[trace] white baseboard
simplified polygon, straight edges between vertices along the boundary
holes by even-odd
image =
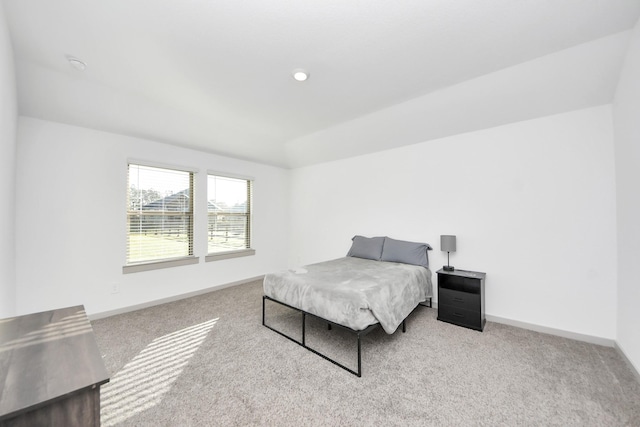
[[[628,365],[638,381],[640,382],[640,373],[636,368],[620,346],[615,340],[557,329],[500,317],[491,315],[486,315],[487,321],[499,323],[530,330],[571,339],[614,348],[622,357]],[[263,279],[263,275],[254,277],[191,292],[157,300],[147,302],[118,309],[92,314],[89,316],[90,320],[95,320],[154,306],[208,293],[214,291]],[[438,305],[437,301],[432,301],[432,306],[437,309]]]
[[[126,313],[133,311],[180,300],[208,293],[214,291],[263,279],[264,275],[220,285],[183,294],[156,300],[112,310],[92,314],[88,316],[90,320],[95,320]]]
[[[615,347],[624,357],[637,375],[637,371],[626,356],[615,340],[571,332],[559,329],[547,327],[491,315],[486,315],[487,321],[499,323],[548,334],[609,347]],[[88,316],[91,320],[100,319],[162,304],[176,301],[208,293],[214,291],[263,279],[263,275],[254,277],[178,295],[112,310],[92,314]],[[432,301],[433,308],[437,308],[439,303]]]
[[[543,333],[595,344],[610,347],[614,347],[616,344],[615,340],[567,331],[559,329],[547,327],[511,319],[485,314],[486,320],[489,322],[494,322]],[[438,308],[438,303],[434,301],[432,304],[434,308]]]
[[[640,382],[640,373],[638,370],[627,356],[616,340],[582,334],[567,331],[528,323],[489,315],[486,315],[487,321],[495,322],[548,334],[576,340],[609,347],[613,347],[616,351],[624,360],[632,372],[637,381]]]
[[[542,326],[496,316],[485,314],[487,321],[504,324],[525,329],[585,342],[614,348],[617,352],[624,359],[638,382],[640,382],[640,372],[626,355],[623,349],[616,340],[594,336],[571,332],[559,329]],[[438,303],[433,301],[432,306],[438,308]]]
[[[638,370],[627,356],[626,354],[620,345],[616,342],[614,346],[616,350],[626,362],[636,378],[637,381],[640,382],[640,373]]]
[[[595,344],[610,347],[614,347],[616,343],[615,340],[567,331],[559,329],[542,326],[505,318],[490,315],[486,315],[487,321],[495,322],[543,333]]]

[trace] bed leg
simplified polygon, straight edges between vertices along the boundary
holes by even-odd
[[[432,298],[428,298],[428,305],[425,299],[425,302],[420,302],[419,305],[430,308],[433,308],[432,302]]]
[[[332,330],[332,326],[329,322],[327,325],[327,329],[330,330]]]
[[[361,340],[359,332],[357,335],[357,347],[358,367],[357,376],[360,377],[361,377]]]
[[[305,348],[311,352],[319,356],[350,373],[359,377],[362,377],[362,357],[361,338],[369,333],[381,325],[378,323],[373,324],[361,331],[356,331],[348,327],[328,321],[312,314],[288,305],[265,295],[263,297],[263,325],[268,328],[291,341]],[[310,347],[306,346],[306,318],[307,314],[322,321],[327,321],[330,330],[334,324],[339,328],[349,331],[357,336],[357,371],[354,370],[338,362]],[[302,313],[302,340],[299,341],[284,333],[266,324],[266,299]]]
[[[306,346],[305,342],[306,342],[305,338],[306,320],[306,313],[304,312],[302,312],[302,345],[305,346]]]
[[[403,320],[402,325],[402,332],[405,333],[406,331],[406,323],[405,325],[406,320]]]

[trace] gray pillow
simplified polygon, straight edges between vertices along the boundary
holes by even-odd
[[[369,238],[357,235],[352,238],[353,243],[347,255],[347,256],[375,260],[379,261],[382,254],[385,237],[375,237]]]
[[[381,261],[396,262],[421,266],[428,268],[429,266],[427,250],[432,249],[431,246],[425,243],[420,243],[396,240],[386,237],[385,238],[381,259]]]

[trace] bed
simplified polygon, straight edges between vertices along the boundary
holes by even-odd
[[[346,257],[269,274],[264,277],[263,316],[262,324],[269,328],[357,376],[361,376],[361,338],[380,325],[387,334],[393,334],[402,324],[402,331],[406,331],[405,320],[419,305],[431,306],[433,290],[427,252],[431,248],[428,244],[396,240],[388,237],[372,237],[354,236],[350,250]],[[357,338],[358,364],[356,372],[306,345],[305,337],[306,316],[313,316],[326,321],[330,330],[333,325],[345,329],[355,334]],[[302,313],[302,340],[297,340],[266,324],[265,319],[266,301],[273,301]]]

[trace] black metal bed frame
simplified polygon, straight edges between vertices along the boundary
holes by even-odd
[[[301,346],[319,356],[356,376],[361,377],[362,369],[361,364],[361,337],[365,336],[378,327],[379,323],[373,324],[362,330],[358,331],[323,318],[277,300],[263,294],[262,311],[262,325]],[[329,331],[334,326],[340,328],[356,335],[357,339],[357,372],[331,358],[310,347],[306,343],[306,316],[308,315],[327,323]],[[265,323],[265,306],[266,300],[272,301],[299,312],[302,314],[302,339],[299,341],[292,337],[270,326]],[[410,314],[402,321],[402,332],[406,333],[406,319],[415,311],[415,307]],[[421,302],[416,306],[432,307],[432,298],[428,298],[428,305]]]

